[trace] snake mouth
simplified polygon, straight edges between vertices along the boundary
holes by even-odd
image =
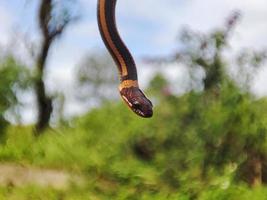
[[[144,113],[140,110],[132,108],[131,108],[134,112],[140,116],[145,117],[146,117]]]
[[[145,114],[146,113],[144,113],[140,110],[134,109],[134,112],[138,115],[144,118],[151,118],[153,115],[153,111],[152,110]]]

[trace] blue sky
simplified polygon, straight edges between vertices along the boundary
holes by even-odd
[[[267,0],[225,0],[227,1],[216,0],[145,0],[138,4],[135,0],[118,0],[117,12],[118,26],[122,36],[133,53],[136,58],[149,55],[168,54],[176,45],[175,38],[179,30],[186,25],[200,31],[207,31],[224,23],[224,19],[228,16],[231,11],[238,9],[243,12],[243,19],[234,36],[234,44],[239,47],[246,46],[262,46],[267,44],[265,37],[267,33],[265,23],[267,7]],[[82,20],[78,23],[69,28],[63,38],[56,44],[55,51],[63,57],[70,59],[71,56],[77,58],[95,48],[104,48],[103,44],[98,33],[96,18],[96,0],[79,0],[76,8],[81,8],[81,12]],[[1,1],[0,6],[1,12],[0,19],[4,17],[6,26],[2,27],[0,30],[5,29],[4,34],[8,35],[15,30],[20,31],[38,39],[38,29],[35,17],[37,8],[39,1],[35,0],[13,0],[9,1]],[[75,49],[80,56],[73,55]],[[58,62],[63,61],[57,57]]]
[[[117,23],[122,37],[137,60],[139,75],[141,82],[145,83],[146,76],[150,73],[152,67],[142,63],[142,57],[147,56],[165,55],[171,52],[178,44],[176,38],[178,33],[183,27],[188,26],[197,31],[207,32],[217,27],[221,27],[224,23],[225,19],[231,11],[239,9],[242,13],[242,20],[231,39],[232,46],[230,50],[234,51],[241,48],[250,48],[259,49],[267,47],[267,0],[149,0],[118,0],[117,11]],[[63,90],[67,87],[72,88],[73,74],[75,68],[84,56],[96,49],[105,49],[98,31],[96,19],[96,0],[78,0],[75,9],[81,10],[81,20],[69,28],[60,40],[54,45],[49,58],[47,74],[46,80],[51,90]],[[4,49],[14,43],[17,54],[26,62],[30,60],[21,42],[15,42],[21,40],[20,36],[27,35],[28,38],[38,44],[40,39],[36,22],[36,13],[39,2],[38,0],[1,0],[0,5],[0,47]],[[267,70],[263,69],[259,74],[253,86],[255,92],[261,96],[267,94]],[[68,112],[74,112],[76,108],[74,102],[70,107]],[[183,72],[182,68],[176,72],[182,76]],[[29,117],[26,121],[31,121],[33,117]],[[64,0],[56,0],[62,3]],[[173,70],[168,73],[172,74]]]

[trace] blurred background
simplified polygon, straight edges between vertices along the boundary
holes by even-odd
[[[244,200],[249,199],[262,200],[267,199],[267,117],[265,110],[267,106],[267,68],[267,26],[265,25],[267,16],[267,2],[263,0],[246,1],[178,0],[145,1],[139,2],[131,0],[117,2],[117,23],[120,33],[136,60],[140,84],[154,105],[154,115],[152,119],[142,119],[132,113],[120,100],[118,89],[119,79],[117,69],[105,48],[99,33],[96,18],[96,0],[13,0],[0,2],[0,199],[24,200],[33,199],[77,200],[128,199],[136,200],[159,199],[198,200]]]

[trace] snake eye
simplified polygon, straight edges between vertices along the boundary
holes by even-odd
[[[136,109],[138,109],[142,106],[141,105],[138,101],[134,101],[133,103],[133,107]]]

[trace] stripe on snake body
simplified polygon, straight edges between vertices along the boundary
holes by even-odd
[[[128,49],[120,37],[116,26],[115,19],[115,12],[116,0],[99,0],[98,11],[99,26],[102,37],[108,49],[115,61],[118,66],[121,76],[121,82],[123,80],[127,80],[126,79],[126,78],[122,78],[123,77],[127,77],[128,80],[129,79],[133,80],[137,80],[137,72],[135,63]]]

